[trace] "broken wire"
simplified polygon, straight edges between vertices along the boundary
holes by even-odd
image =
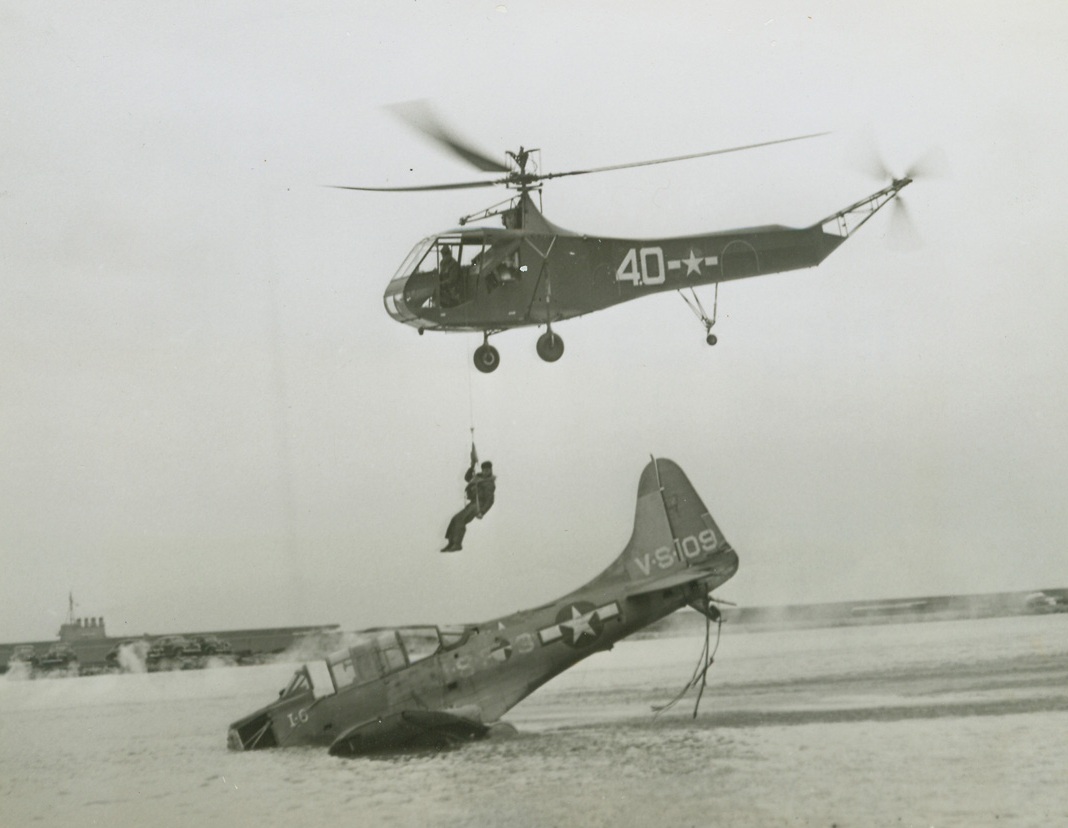
[[[705,636],[702,650],[693,674],[685,686],[667,704],[654,708],[654,719],[664,712],[670,709],[682,699],[688,691],[697,686],[698,692],[691,718],[696,718],[701,700],[707,681],[707,672],[714,662],[714,658],[720,642],[722,623],[722,616],[717,618],[717,634],[714,646],[710,647],[711,639],[710,635],[711,617],[706,614],[706,623]]]

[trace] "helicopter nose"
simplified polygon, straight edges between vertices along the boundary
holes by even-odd
[[[417,273],[410,276],[396,278],[390,282],[384,295],[384,304],[389,315],[398,321],[421,328],[435,327],[435,321],[427,317],[436,304],[437,281],[433,273]]]
[[[402,277],[393,279],[388,285],[384,295],[384,303],[388,314],[397,321],[409,323],[416,318],[414,313],[410,310],[405,298],[405,288],[409,277]]]

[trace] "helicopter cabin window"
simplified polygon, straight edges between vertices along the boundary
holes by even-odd
[[[499,287],[511,285],[519,282],[522,276],[519,258],[519,241],[508,244],[499,244],[490,248],[483,260],[483,275],[482,280],[487,293],[491,293]]]
[[[419,271],[425,257],[427,253],[433,244],[433,238],[431,237],[422,240],[415,246],[405,259],[391,281],[391,284],[398,282],[402,282],[415,273]]]
[[[451,308],[460,306],[472,300],[475,296],[478,286],[481,261],[485,251],[484,241],[479,237],[438,237],[433,250],[427,256],[433,261],[438,275],[438,305],[443,308]]]

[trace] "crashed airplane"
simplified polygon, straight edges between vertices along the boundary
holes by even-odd
[[[736,573],[739,561],[680,467],[667,459],[653,459],[644,469],[639,482],[634,531],[625,549],[605,571],[583,586],[546,605],[480,623],[454,627],[416,626],[364,631],[358,643],[332,654],[324,662],[300,668],[274,702],[230,725],[227,745],[238,751],[314,744],[328,748],[331,755],[346,756],[420,747],[442,747],[488,735],[496,728],[511,728],[499,721],[503,714],[549,680],[593,653],[610,649],[617,641],[688,605],[714,619],[719,617],[709,594]]]

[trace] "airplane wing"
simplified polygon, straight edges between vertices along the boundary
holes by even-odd
[[[459,708],[454,711],[406,710],[383,719],[376,719],[356,725],[340,734],[329,747],[329,755],[346,756],[393,750],[410,746],[442,747],[484,736],[490,728],[481,722],[476,708]]]
[[[445,737],[450,740],[466,740],[483,736],[489,731],[488,726],[472,718],[442,711],[411,710],[402,712],[401,717],[404,722],[428,733],[434,733]]]

